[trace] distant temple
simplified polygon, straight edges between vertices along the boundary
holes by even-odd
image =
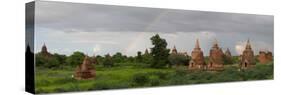
[[[258,59],[261,64],[265,64],[269,62],[273,61],[273,59],[272,52],[266,51],[260,51],[258,57]]]
[[[145,55],[149,54],[148,49],[145,49],[145,54],[144,52]]]
[[[74,76],[75,79],[82,80],[87,79],[91,79],[95,78],[96,74],[95,67],[93,67],[91,62],[90,58],[86,55],[84,59],[82,64],[79,65],[76,69]]]
[[[45,43],[44,43],[41,49],[41,52],[40,53],[45,56],[50,56],[51,55],[48,51],[46,46]]]
[[[177,54],[177,50],[175,46],[174,46],[171,53],[173,54]]]
[[[252,50],[250,43],[250,42],[248,39],[246,46],[245,50],[244,50],[242,55],[240,57],[240,65],[239,63],[240,69],[246,69],[253,66],[254,64],[255,66],[255,61],[254,52]]]
[[[201,50],[201,48],[200,48],[198,39],[197,38],[195,47],[191,54],[191,61],[189,63],[188,69],[192,69],[190,70],[195,69],[202,70],[206,69],[206,65],[204,59],[203,52]]]
[[[224,62],[224,54],[221,48],[219,48],[218,43],[216,40],[215,43],[214,42],[213,46],[210,51],[208,66],[207,66],[208,68],[206,69],[211,70],[223,70]]]

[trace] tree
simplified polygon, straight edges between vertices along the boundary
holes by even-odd
[[[53,56],[58,60],[60,64],[64,64],[66,62],[66,58],[68,58],[64,55],[62,55],[55,53]]]
[[[170,50],[165,47],[167,47],[167,43],[165,39],[159,38],[161,37],[157,34],[154,36],[153,36],[150,38],[152,42],[152,46],[153,45],[155,46],[151,48],[151,54],[153,57],[153,61],[151,65],[151,67],[156,68],[162,68],[166,66],[168,63],[169,65],[168,55],[169,57],[169,52]]]
[[[118,52],[114,55],[113,56],[112,58],[114,63],[120,63],[125,61],[125,59],[123,55],[121,54],[123,53]]]
[[[40,53],[38,53],[37,55],[36,53],[36,58],[35,63],[36,61],[36,66],[40,67],[49,68],[54,68],[59,66],[60,64],[58,60],[52,55],[46,56]]]
[[[75,52],[66,59],[66,62],[72,66],[76,66],[82,63],[85,56],[82,52],[77,51]]]
[[[142,59],[143,63],[147,64],[151,64],[153,60],[153,58],[151,54],[147,53],[148,54],[144,54],[142,57],[143,61]]]
[[[104,67],[113,67],[113,63],[114,64],[112,59],[110,55],[108,53],[106,56],[105,54],[105,59],[103,63]]]
[[[142,55],[141,51],[139,51],[137,52],[136,61],[141,63],[142,61]]]
[[[170,62],[169,67],[173,66],[171,65],[176,65],[177,66],[187,64],[189,61],[189,57],[184,55],[185,54],[170,54],[169,56],[169,60]]]

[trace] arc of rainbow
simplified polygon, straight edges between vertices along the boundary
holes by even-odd
[[[169,12],[170,11],[165,11],[161,12],[158,16],[156,16],[154,20],[150,21],[152,22],[150,23],[146,26],[142,32],[138,33],[134,40],[132,40],[129,44],[123,51],[126,53],[127,53],[133,49],[138,43],[137,42],[141,40],[145,35],[148,30],[149,29],[150,29],[152,25],[159,21],[165,14]]]

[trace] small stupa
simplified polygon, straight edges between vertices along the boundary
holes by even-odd
[[[241,56],[240,57],[240,65],[239,63],[240,69],[246,69],[251,67],[255,65],[255,60],[254,53],[251,47],[250,41],[248,39],[246,46],[246,47]]]
[[[79,65],[76,69],[74,76],[75,79],[80,80],[90,79],[94,79],[96,75],[95,67],[93,67],[91,62],[90,58],[86,55],[84,59],[82,64]]]

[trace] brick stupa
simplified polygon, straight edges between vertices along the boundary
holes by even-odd
[[[191,54],[191,61],[189,63],[188,69],[191,70],[202,70],[206,69],[206,65],[204,59],[203,52],[201,50],[201,48],[200,48],[198,39],[197,38],[195,48],[193,50]]]
[[[87,56],[85,56],[85,57],[82,64],[79,65],[76,69],[74,76],[75,79],[79,80],[94,79],[96,75],[96,73],[95,69],[92,65],[90,58]]]
[[[255,65],[255,61],[254,52],[252,50],[250,43],[250,42],[248,39],[246,46],[245,50],[244,50],[242,55],[240,57],[240,65],[239,63],[240,69],[246,69],[251,67]]]
[[[270,62],[274,60],[273,59],[272,52],[266,51],[260,51],[259,54],[258,59],[261,64],[265,64]]]
[[[224,54],[221,48],[219,48],[218,43],[216,40],[213,46],[210,51],[209,57],[209,61],[207,67],[208,70],[217,70],[215,71],[219,70],[223,70],[224,62]]]

